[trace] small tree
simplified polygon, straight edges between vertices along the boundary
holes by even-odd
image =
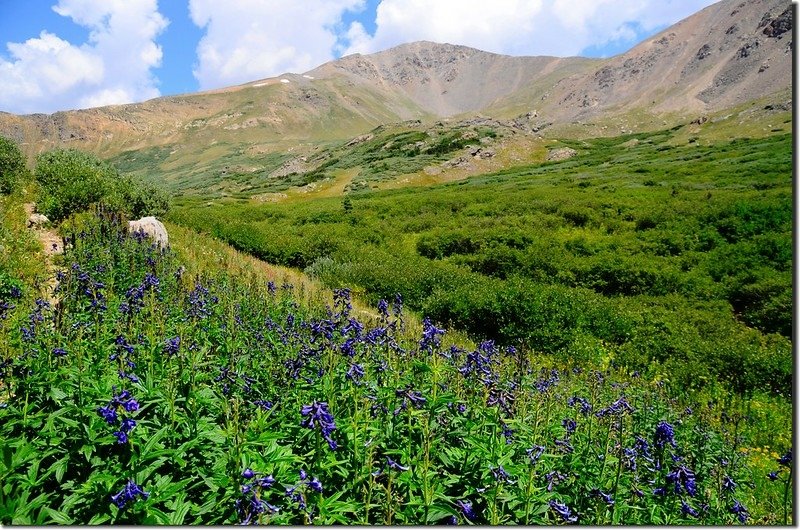
[[[25,158],[17,145],[10,139],[0,136],[0,194],[9,194],[19,189],[23,181],[27,178],[28,172],[25,162]]]

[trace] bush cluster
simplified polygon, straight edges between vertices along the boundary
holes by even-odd
[[[123,175],[113,166],[88,153],[73,149],[57,149],[40,154],[37,158],[34,175],[41,188],[38,209],[55,222],[62,220],[75,213],[89,209],[93,204],[102,203],[132,218],[136,218],[147,215],[163,215],[168,211],[170,202],[167,196],[157,188],[149,184],[136,181],[129,176]]]

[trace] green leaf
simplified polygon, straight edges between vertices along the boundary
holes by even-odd
[[[81,447],[80,451],[88,462],[91,461],[91,456],[95,448],[91,445],[85,445]]]
[[[57,482],[61,483],[64,475],[67,469],[68,464],[69,460],[69,455],[56,462],[53,466],[55,470],[55,475]]]
[[[57,524],[62,525],[69,525],[73,523],[73,519],[66,514],[62,512],[53,509],[49,507],[44,507],[45,510],[53,521]]]
[[[180,502],[177,501],[175,502],[176,506],[173,512],[169,516],[169,524],[176,526],[182,525],[186,516],[190,510],[192,503],[181,500]],[[181,498],[185,498],[185,495],[182,495]]]
[[[149,525],[169,525],[169,516],[162,511],[156,508],[150,507],[147,511],[147,515],[144,520],[144,524]]]
[[[110,520],[110,516],[107,514],[96,514],[89,520],[88,525],[102,525],[106,523]]]

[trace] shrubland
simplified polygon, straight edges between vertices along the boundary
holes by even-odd
[[[768,391],[791,394],[791,275],[792,261],[791,136],[783,134],[764,138],[721,141],[709,146],[673,144],[674,129],[612,138],[560,142],[576,149],[580,155],[567,161],[519,167],[446,185],[349,194],[344,198],[322,198],[266,204],[232,202],[211,207],[187,200],[171,215],[174,221],[216,235],[239,249],[270,262],[304,269],[331,287],[352,287],[373,303],[400,292],[409,307],[446,326],[467,330],[477,340],[492,339],[509,346],[529,348],[561,359],[608,363],[674,380],[684,387],[698,389],[717,380],[738,392]]]

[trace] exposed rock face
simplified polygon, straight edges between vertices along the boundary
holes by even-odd
[[[568,159],[573,157],[577,155],[577,151],[568,147],[564,147],[566,148],[561,148],[550,150],[547,155],[546,160],[549,161],[559,161]]]
[[[27,224],[28,228],[35,228],[37,229],[42,227],[46,224],[50,222],[50,221],[45,215],[37,213],[33,213],[29,216]]]
[[[778,16],[770,19],[767,15],[762,20],[764,28],[762,33],[768,37],[779,38],[783,34],[792,30],[792,8],[789,7]]]
[[[166,228],[159,220],[152,216],[148,216],[134,221],[129,221],[128,228],[129,232],[134,233],[142,233],[149,237],[161,248],[166,248],[168,245],[168,236]]]

